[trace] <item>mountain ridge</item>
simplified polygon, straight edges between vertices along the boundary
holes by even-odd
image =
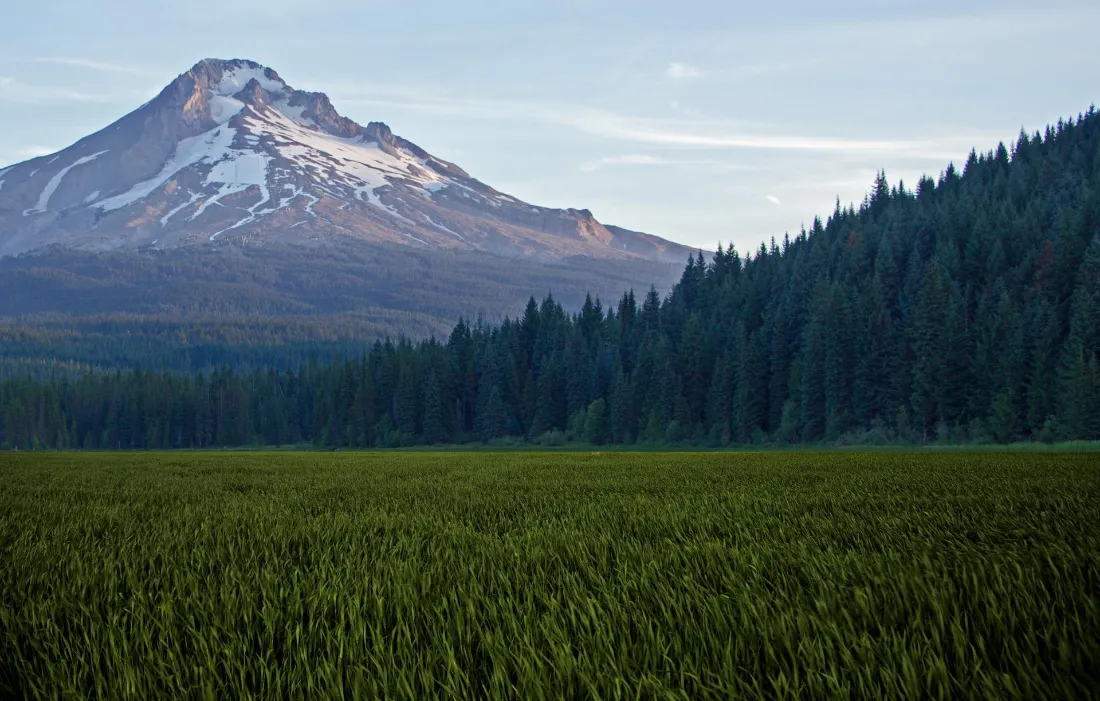
[[[457,165],[436,157],[374,120],[364,126],[339,114],[326,94],[293,89],[272,69],[246,59],[202,59],[139,108],[63,150],[0,169],[0,255],[13,255],[56,246],[93,251],[176,247],[235,239],[252,243],[272,242],[317,245],[338,238],[426,248],[480,250],[504,256],[552,259],[582,256],[681,263],[692,249],[654,236],[602,224],[586,209],[551,209],[528,204],[480,182]]]

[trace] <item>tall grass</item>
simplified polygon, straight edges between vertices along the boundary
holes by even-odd
[[[883,453],[659,454],[512,453],[0,455],[0,695],[39,698],[732,698],[1088,698],[1100,685],[1100,471],[1090,454]]]

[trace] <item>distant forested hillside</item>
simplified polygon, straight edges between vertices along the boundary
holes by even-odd
[[[166,447],[310,442],[326,446],[367,446],[487,440],[513,435],[551,440],[571,434],[596,443],[706,442],[934,441],[1100,438],[1100,117],[1094,111],[969,159],[961,169],[950,166],[937,178],[891,187],[883,173],[860,206],[838,207],[827,220],[742,258],[732,247],[690,261],[668,296],[626,294],[608,309],[589,299],[575,316],[549,298],[497,326],[459,323],[445,341],[377,343],[363,356],[333,363],[310,362],[287,372],[222,370],[196,376],[134,372],[0,384],[4,442],[10,445]]]
[[[417,339],[446,335],[460,316],[496,323],[521,311],[528,296],[552,293],[571,309],[579,308],[588,292],[613,298],[629,287],[654,283],[665,291],[678,278],[679,266],[646,261],[574,258],[553,262],[506,258],[481,252],[430,250],[349,242],[312,246],[222,244],[178,249],[95,253],[61,250],[0,260],[0,378],[46,360],[110,368],[130,368],[137,362],[148,368],[187,372],[227,365],[237,368],[296,366],[308,356],[359,355],[376,339],[401,336]]]

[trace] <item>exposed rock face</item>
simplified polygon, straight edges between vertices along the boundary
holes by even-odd
[[[477,181],[456,165],[436,158],[376,121],[363,126],[338,114],[325,94],[293,90],[274,71],[249,61],[206,59],[176,79],[153,100],[104,129],[62,151],[0,170],[0,256],[55,246],[92,250],[163,248],[230,239],[317,244],[332,236],[431,248],[481,249],[502,255],[553,258],[569,256],[636,257],[682,263],[689,249],[656,237],[602,225],[586,210],[548,209],[527,204]]]

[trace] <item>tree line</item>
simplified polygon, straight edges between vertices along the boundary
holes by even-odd
[[[862,204],[836,208],[830,217],[745,256],[723,245],[708,259],[693,255],[668,295],[627,293],[610,306],[588,296],[579,312],[569,313],[553,297],[529,302],[523,315],[496,325],[460,320],[446,339],[379,341],[353,358],[312,359],[293,368],[240,371],[230,367],[194,374],[134,370],[15,378],[0,382],[0,443],[9,447],[170,448],[311,443],[323,447],[367,447],[527,439],[552,444],[575,438],[595,444],[899,442],[1100,439],[1100,117],[1093,110],[985,154],[972,153],[961,170],[951,165],[937,179],[922,177],[913,190],[880,174]]]

